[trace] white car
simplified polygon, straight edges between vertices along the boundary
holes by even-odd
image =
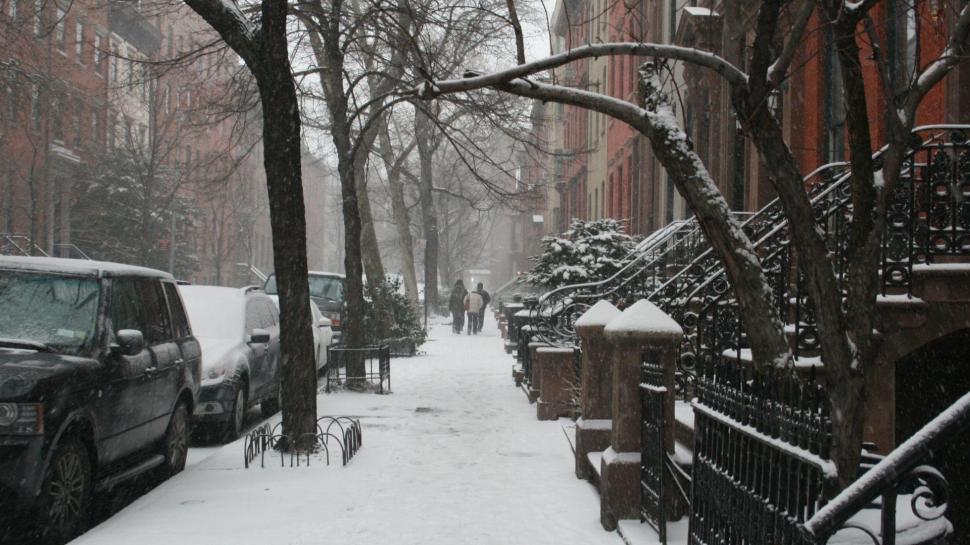
[[[323,315],[316,303],[311,298],[310,303],[312,318],[312,328],[314,343],[315,360],[317,372],[320,372],[326,364],[328,355],[327,348],[332,344],[333,338],[333,334],[332,323],[330,319]],[[278,295],[269,295],[275,304],[279,309],[279,300]]]

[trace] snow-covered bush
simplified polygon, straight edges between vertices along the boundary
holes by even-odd
[[[630,258],[637,241],[623,231],[623,222],[613,219],[603,219],[588,221],[574,219],[565,233],[543,237],[541,244],[543,248],[542,254],[531,258],[534,265],[527,278],[529,282],[553,289],[565,285],[603,280],[618,271]]]
[[[371,290],[369,285],[364,288],[367,301],[366,312],[364,320],[365,340],[366,344],[378,344],[389,341],[394,341],[405,344],[410,343],[416,348],[425,342],[427,334],[415,309],[401,289],[399,279],[388,279]],[[371,293],[382,299],[380,304],[374,304]],[[378,316],[381,311],[386,312],[389,316]]]

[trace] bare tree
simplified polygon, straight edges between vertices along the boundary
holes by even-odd
[[[301,171],[301,125],[299,105],[291,68],[287,38],[288,6],[286,0],[261,0],[253,17],[247,16],[236,3],[225,0],[185,0],[186,4],[203,18],[243,60],[255,80],[262,108],[264,161],[269,197],[275,267],[279,291],[281,315],[282,391],[283,426],[285,433],[294,438],[310,437],[316,433],[316,388],[307,269],[305,212]]]

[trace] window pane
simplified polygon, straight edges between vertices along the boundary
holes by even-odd
[[[254,329],[262,327],[262,320],[256,302],[250,302],[246,305],[245,320],[245,324],[246,328],[245,331],[247,335]]]
[[[164,286],[173,323],[174,334],[176,338],[183,338],[189,336],[191,333],[186,317],[185,311],[183,307],[175,285],[171,283],[164,283]]]
[[[135,281],[131,279],[121,278],[112,281],[111,294],[111,311],[112,329],[115,333],[123,329],[131,329],[140,331],[145,334],[145,324],[141,312],[141,306]]]
[[[99,303],[100,285],[96,279],[88,278],[65,277],[54,275],[0,271],[0,329],[0,338],[12,341],[42,343],[58,351],[66,353],[78,353],[94,335]]]
[[[168,311],[161,287],[161,283],[157,280],[140,280],[141,286],[142,303],[144,307],[146,326],[145,339],[150,346],[171,340],[173,336]]]

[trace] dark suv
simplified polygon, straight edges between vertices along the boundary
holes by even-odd
[[[94,495],[152,469],[171,475],[184,469],[191,416],[197,400],[200,376],[200,346],[192,334],[176,285],[171,275],[151,269],[72,259],[0,257],[0,542],[7,528],[17,527],[17,533],[30,535],[33,542],[64,543],[85,528]]]
[[[341,321],[344,308],[345,275],[329,272],[309,271],[308,276],[310,298],[317,304],[318,308],[324,316],[331,320],[331,326],[335,343],[339,342],[341,327]],[[274,272],[268,278],[264,284],[264,291],[270,295],[278,295],[277,280]]]

